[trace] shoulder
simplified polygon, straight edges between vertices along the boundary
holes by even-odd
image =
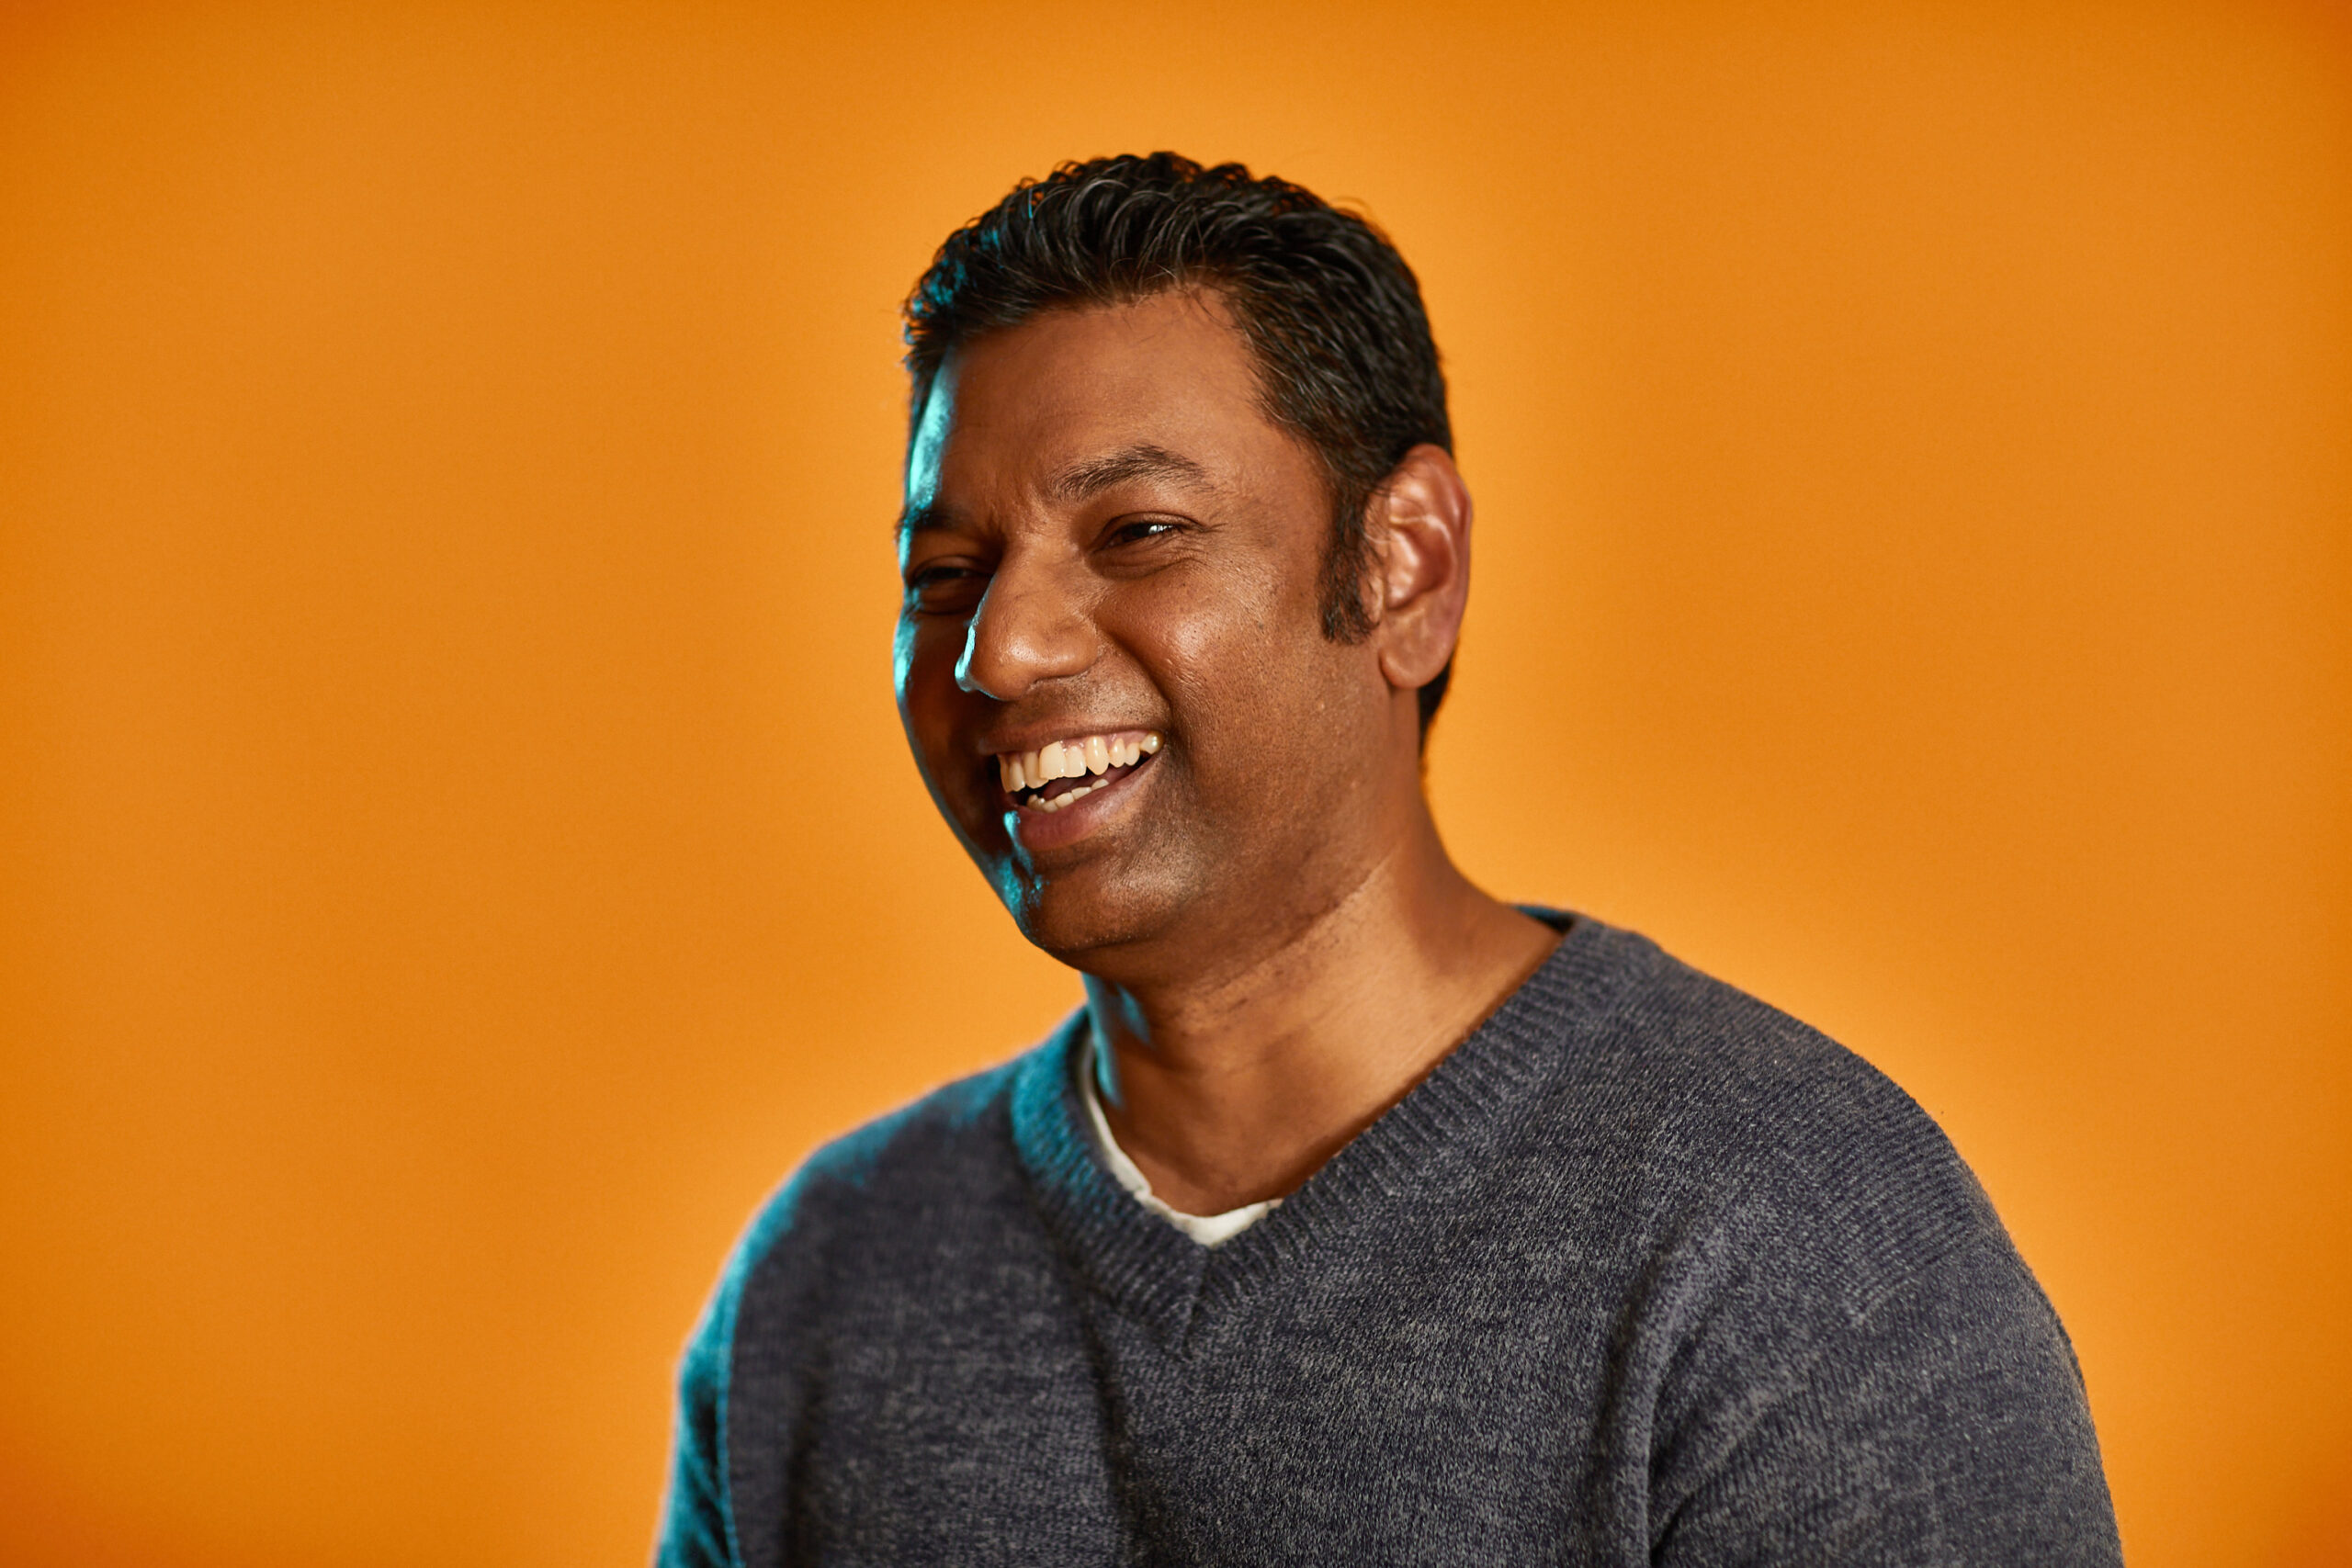
[[[972,1211],[1001,1200],[1011,1159],[1005,1105],[1014,1074],[1035,1053],[1000,1067],[953,1082],[820,1148],[759,1208],[732,1250],[681,1357],[672,1472],[656,1557],[663,1564],[717,1565],[758,1558],[738,1536],[747,1518],[756,1533],[780,1516],[779,1473],[763,1430],[788,1418],[806,1362],[821,1343],[814,1325],[846,1310],[854,1317],[864,1295],[906,1290],[923,1273],[925,1245],[981,1233]]]
[[[1669,956],[1644,938],[1608,931],[1620,977],[1609,1007],[1575,1049],[1567,1092],[1581,1106],[1610,1105],[1610,1139],[1633,1186],[1634,1206],[1662,1245],[1671,1234],[1692,1261],[1770,1258],[1769,1279],[1807,1276],[1850,1320],[1950,1254],[1987,1238],[2003,1253],[2009,1244],[1983,1190],[1943,1131],[1908,1094],[1856,1054],[1783,1011]]]
[[[1015,1174],[1006,1111],[1012,1081],[1035,1051],[996,1067],[951,1082],[820,1147],[760,1206],[731,1253],[720,1288],[741,1290],[765,1267],[790,1259],[813,1264],[843,1245],[885,1235],[905,1224],[932,1227],[953,1218],[951,1211],[983,1201]]]
[[[1848,1133],[1881,1133],[1904,1140],[1934,1130],[1922,1111],[1885,1076],[1826,1034],[1747,992],[1683,963],[1637,933],[1607,931],[1611,964],[1620,977],[1605,1023],[1605,1042],[1690,1116],[1715,1123],[1715,1130],[1733,1140],[1768,1122],[1784,1125],[1789,1118]]]
[[[1825,1542],[1868,1540],[1917,1545],[1929,1559],[2113,1562],[2114,1533],[2078,1368],[2057,1316],[1962,1156],[1926,1111],[1883,1074],[1815,1029],[1622,932],[1623,981],[1568,1074],[1583,1103],[1611,1107],[1595,1144],[1612,1150],[1627,1314],[1619,1342],[1626,1364],[1650,1391],[1657,1439],[1655,1517],[1672,1520],[1679,1561],[1838,1556]]]
[[[744,1372],[743,1355],[774,1359],[778,1345],[800,1340],[785,1326],[824,1315],[836,1297],[920,1272],[922,1259],[906,1255],[941,1238],[968,1237],[986,1228],[977,1211],[1020,1200],[1005,1110],[1012,1082],[1034,1052],[991,1069],[948,1084],[817,1149],[757,1210],[731,1250],[687,1345],[681,1377],[690,1392],[699,1384],[715,1393]]]
[[[846,1286],[894,1275],[900,1252],[924,1239],[973,1235],[977,1210],[1018,1201],[1019,1179],[1005,1111],[1012,1084],[1023,1066],[1049,1047],[1040,1048],[997,1067],[949,1083],[820,1147],[759,1207],[734,1245],[688,1345],[684,1369],[686,1379],[723,1384],[743,1340],[760,1338],[772,1320],[805,1318]]]

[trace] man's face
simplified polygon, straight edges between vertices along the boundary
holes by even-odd
[[[1251,942],[1252,928],[1295,925],[1342,898],[1370,869],[1368,790],[1395,750],[1391,694],[1368,646],[1333,643],[1322,635],[1317,584],[1330,519],[1326,484],[1310,449],[1265,416],[1250,353],[1216,295],[1174,291],[1125,306],[1057,310],[967,345],[942,368],[910,451],[895,677],[903,725],[934,800],[1033,942],[1091,970],[1159,948]],[[1048,745],[1103,739],[1082,774],[1040,782],[1026,771],[1080,773],[1087,750],[1067,747],[1058,771]]]

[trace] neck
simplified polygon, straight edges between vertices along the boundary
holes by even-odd
[[[1452,864],[1424,808],[1402,843],[1335,899],[1209,970],[1141,984],[1087,977],[1099,1088],[1113,1132],[1160,1199],[1182,1212],[1207,1214],[1289,1192],[1417,1083],[1544,960],[1556,938],[1552,930],[1481,892]]]

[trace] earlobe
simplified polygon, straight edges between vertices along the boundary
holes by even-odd
[[[1393,687],[1417,690],[1435,677],[1452,656],[1467,595],[1471,498],[1449,454],[1437,446],[1425,444],[1408,450],[1375,500],[1374,533],[1383,611],[1375,634],[1382,671]]]

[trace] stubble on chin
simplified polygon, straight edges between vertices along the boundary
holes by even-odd
[[[1269,805],[1252,833],[1224,836],[1201,832],[1156,834],[1116,853],[1046,878],[1035,875],[1012,862],[997,880],[1000,893],[1027,941],[1066,964],[1114,983],[1147,982],[1181,974],[1206,976],[1310,924],[1345,892],[1323,886],[1341,871],[1316,851],[1326,829],[1294,803],[1294,813]]]
[[[1182,924],[1188,903],[1188,878],[1179,873],[1178,864],[1192,857],[1145,845],[1049,874],[1035,873],[1012,855],[994,878],[1001,897],[1026,940],[1060,962],[1090,973],[1105,955],[1151,944]]]

